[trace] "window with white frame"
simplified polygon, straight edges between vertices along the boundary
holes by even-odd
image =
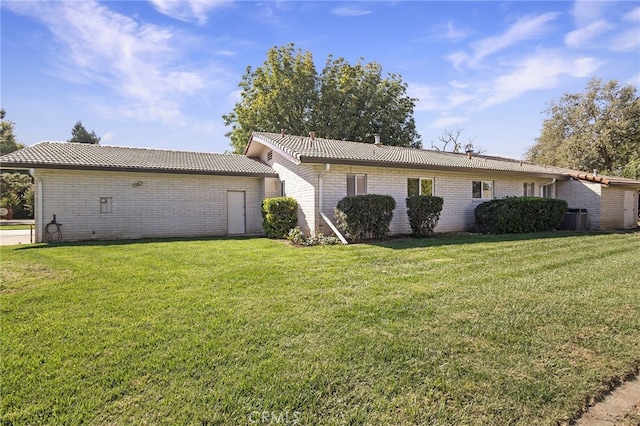
[[[551,184],[549,185],[543,185],[540,189],[542,198],[552,198],[553,196],[553,185]]]
[[[366,185],[366,174],[347,174],[347,196],[362,195],[367,194]]]
[[[532,182],[525,182],[523,185],[523,194],[524,196],[533,197],[535,196],[535,184]]]
[[[423,195],[434,196],[434,178],[408,178],[407,183],[407,197]]]
[[[477,199],[492,199],[494,196],[494,181],[472,181],[472,198]]]

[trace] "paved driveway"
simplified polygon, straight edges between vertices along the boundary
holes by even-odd
[[[0,245],[7,245],[30,244],[31,242],[31,231],[28,229],[24,230],[0,230]]]

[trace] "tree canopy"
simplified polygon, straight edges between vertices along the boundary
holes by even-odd
[[[73,128],[71,132],[72,137],[66,142],[95,144],[99,144],[101,138],[97,136],[95,132],[93,131],[90,133],[85,129],[81,121],[77,121]]]
[[[546,110],[547,116],[543,123],[541,134],[527,154],[527,158],[534,162],[586,171],[595,169],[604,174],[625,175],[632,177],[637,164],[640,159],[640,100],[633,85],[621,86],[614,80],[604,83],[599,79],[592,79],[588,84],[584,93],[575,93],[565,94],[557,101],[552,101]]]
[[[239,85],[242,89],[240,101],[236,103],[233,111],[222,116],[226,126],[232,126],[232,130],[227,134],[236,153],[243,153],[252,131],[280,132],[282,128],[291,134],[304,135],[313,130],[321,137],[374,143],[374,133],[381,133],[385,144],[391,145],[421,147],[421,140],[416,130],[413,114],[416,99],[408,97],[406,93],[407,86],[398,75],[390,74],[383,79],[381,66],[374,62],[363,64],[362,59],[352,66],[345,59],[329,56],[321,75],[316,70],[311,53],[295,49],[293,44],[270,49],[264,64],[254,70],[248,67]]]
[[[0,155],[4,155],[18,150],[24,148],[24,145],[16,141],[14,133],[14,123],[5,119],[6,113],[5,109],[0,109],[0,121],[1,119],[0,127]]]

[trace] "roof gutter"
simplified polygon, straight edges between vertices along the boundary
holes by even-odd
[[[542,178],[553,178],[559,180],[569,180],[569,175],[559,172],[544,172],[520,170],[500,170],[488,168],[455,166],[444,166],[429,164],[420,164],[401,162],[393,162],[362,160],[325,158],[305,156],[300,155],[300,163],[312,163],[314,164],[330,162],[334,164],[353,165],[407,169],[429,170],[446,171],[462,173],[471,173],[476,174],[479,172],[484,172],[501,175],[525,174],[531,176]]]
[[[138,167],[103,166],[62,164],[54,163],[50,164],[42,163],[15,163],[11,164],[3,163],[2,169],[30,170],[37,169],[62,170],[102,171],[145,173],[175,174],[188,175],[223,176],[271,177],[278,177],[277,172],[244,172],[217,170],[174,169],[168,168]]]
[[[319,213],[322,218],[328,225],[334,233],[340,240],[346,246],[348,243],[344,236],[340,232],[330,219],[323,211],[323,177],[329,172],[331,167],[330,163],[325,163],[325,169],[320,173],[319,178],[318,191],[319,189]]]

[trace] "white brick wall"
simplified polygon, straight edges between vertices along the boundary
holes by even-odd
[[[331,171],[324,176],[324,211],[329,217],[333,217],[333,211],[339,200],[347,195],[346,180],[347,174],[367,174],[367,193],[389,195],[393,196],[396,202],[396,208],[390,228],[392,234],[409,234],[411,231],[406,210],[407,178],[433,178],[435,195],[444,198],[443,210],[435,232],[450,232],[467,230],[473,227],[475,222],[474,213],[475,207],[487,199],[472,199],[472,181],[494,181],[494,197],[499,198],[507,196],[523,196],[523,182],[535,182],[536,194],[540,185],[550,183],[552,179],[545,179],[506,175],[495,175],[479,172],[474,174],[454,172],[430,171],[426,170],[355,166],[331,165]],[[330,233],[330,229],[319,220],[319,232]]]
[[[576,180],[556,182],[557,198],[567,200],[569,209],[587,209],[587,223],[588,229],[593,230],[601,229],[601,203],[602,187],[599,183],[595,183]]]
[[[150,238],[171,237],[227,235],[227,191],[245,191],[246,211],[246,234],[262,234],[261,219],[261,202],[267,191],[264,178],[234,176],[211,176],[123,172],[50,170],[38,170],[35,175],[40,180],[43,194],[42,219],[39,231],[56,215],[58,223],[62,224],[64,240]],[[111,197],[112,213],[100,213],[100,197]],[[133,187],[134,182],[142,182],[141,186]]]
[[[633,217],[637,218],[637,191],[627,188],[603,187],[602,190],[601,213],[601,227],[604,229],[625,229],[624,204],[625,192],[630,191],[633,195],[633,204],[634,208],[632,213]]]
[[[315,233],[316,225],[316,219],[315,215],[317,202],[316,197],[317,176],[312,165],[304,164],[295,164],[290,161],[281,154],[275,151],[271,151],[271,160],[268,159],[267,154],[270,150],[266,149],[261,154],[261,160],[273,168],[279,175],[280,181],[284,182],[285,190],[285,195],[295,198],[299,204],[298,213],[298,226],[307,234]]]

